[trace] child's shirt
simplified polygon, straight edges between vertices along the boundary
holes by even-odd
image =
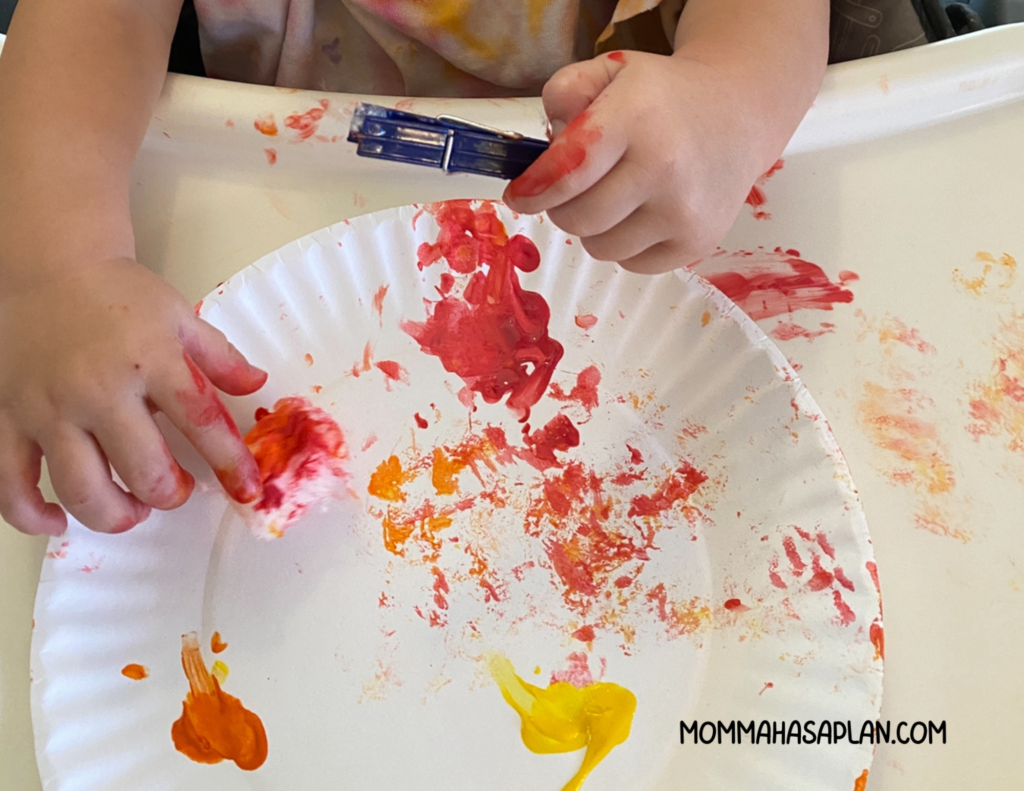
[[[615,49],[625,48],[668,53],[684,0],[195,0],[204,63],[208,76],[237,81],[338,92],[417,96],[483,96],[538,95],[546,80],[561,67]]]

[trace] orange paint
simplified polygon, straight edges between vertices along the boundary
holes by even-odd
[[[304,356],[305,361],[308,366],[312,366],[314,363],[314,358],[310,353],[306,353]]]
[[[372,300],[374,310],[377,312],[382,324],[382,319],[383,303],[389,288],[389,285],[385,284],[379,287],[375,293]]]
[[[969,389],[969,413],[971,420],[966,429],[978,440],[983,436],[1003,437],[1006,450],[1024,455],[1024,315],[1013,312],[1008,318],[1000,321],[1000,327],[989,343],[993,356],[991,372],[986,378],[974,382]]]
[[[597,317],[592,314],[579,314],[581,315],[576,315],[574,320],[577,327],[586,330],[592,329],[598,322]]]
[[[432,483],[436,493],[440,495],[451,495],[458,494],[459,488],[457,476],[465,468],[466,463],[458,459],[449,458],[442,448],[435,448],[433,452],[432,471]]]
[[[365,345],[361,362],[355,363],[348,373],[352,376],[358,378],[361,374],[372,370],[372,347],[369,341]]]
[[[874,660],[884,660],[885,653],[884,640],[884,630],[882,624],[876,619],[871,625],[869,631],[869,636],[875,650]]]
[[[228,644],[222,640],[221,634],[217,631],[214,631],[211,637],[211,651],[215,654],[221,653],[228,648]]]
[[[585,110],[576,117],[555,139],[547,150],[520,176],[509,184],[505,194],[508,201],[539,196],[558,182],[583,166],[587,158],[587,150],[601,140],[602,132],[600,128],[588,125],[591,115],[590,110]]]
[[[711,317],[710,311],[704,311],[701,318],[701,326],[705,327],[709,324]]]
[[[974,274],[963,273],[958,267],[953,270],[953,282],[963,290],[974,296],[981,296],[985,294],[997,294],[1011,288],[1015,281],[1017,270],[1017,261],[1011,256],[1005,253],[998,257],[984,251],[976,253],[975,263],[982,265],[980,273]]]
[[[859,777],[855,781],[853,788],[853,791],[866,791],[868,777],[869,773],[868,769],[864,769]]]
[[[148,669],[143,665],[131,663],[126,665],[122,668],[121,673],[125,677],[135,681],[142,680],[148,677]]]
[[[264,727],[259,717],[245,708],[238,699],[222,691],[219,683],[204,665],[196,633],[192,632],[182,636],[182,663],[190,688],[185,698],[181,717],[171,727],[171,738],[177,750],[197,763],[214,764],[230,759],[241,769],[249,771],[259,768],[267,758],[268,744]]]
[[[367,489],[368,493],[377,498],[392,502],[405,502],[406,495],[402,490],[402,486],[413,479],[414,475],[402,469],[402,464],[397,456],[393,455],[381,462],[371,476]]]
[[[278,133],[278,128],[272,113],[265,116],[258,117],[254,122],[254,128],[262,134],[268,136],[276,136]]]

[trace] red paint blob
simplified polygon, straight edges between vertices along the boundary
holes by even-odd
[[[834,605],[838,613],[839,620],[844,626],[848,626],[853,623],[855,619],[855,615],[853,611],[846,603],[843,599],[839,590],[833,590],[833,599]]]
[[[586,625],[573,632],[572,636],[576,639],[582,642],[592,642],[595,638],[595,633],[593,625]]]
[[[577,116],[555,139],[548,150],[544,153],[520,176],[508,185],[507,194],[510,200],[534,197],[540,195],[560,180],[581,167],[586,160],[588,147],[597,143],[602,137],[601,129],[587,126],[590,116],[589,109]]]
[[[524,440],[536,457],[542,461],[557,463],[555,451],[564,452],[579,445],[580,441],[579,431],[565,415],[558,414],[542,428],[528,435],[524,430]]]
[[[381,371],[385,376],[385,382],[389,390],[392,382],[400,382],[408,384],[408,377],[404,368],[395,361],[384,360],[374,363],[374,367]]]
[[[842,286],[846,281],[832,282],[820,267],[800,258],[798,251],[776,248],[772,252],[759,247],[756,251],[742,251],[729,254],[721,253],[693,264],[690,268],[720,290],[756,321],[801,309],[832,310],[835,303],[851,303],[854,297],[852,292]]]
[[[614,51],[607,54],[608,59],[622,64],[626,64],[626,56],[624,52],[620,51]]]
[[[577,327],[586,330],[593,328],[597,324],[598,320],[597,317],[592,314],[582,314],[575,316],[574,320]]]
[[[807,584],[808,588],[813,591],[819,591],[831,586],[834,578],[833,574],[822,568],[818,554],[812,554],[812,575]]]
[[[596,366],[590,365],[577,375],[576,383],[568,394],[556,383],[551,385],[550,392],[550,397],[555,400],[562,401],[576,401],[589,412],[599,405],[598,386],[601,380],[600,370]]]
[[[461,274],[472,274],[460,298],[447,295],[429,306],[426,322],[402,321],[401,328],[419,343],[423,351],[439,358],[445,370],[458,375],[472,392],[479,393],[487,403],[497,403],[507,395],[507,405],[525,422],[533,405],[543,396],[563,352],[562,345],[548,336],[549,308],[542,295],[521,289],[517,271],[535,271],[540,261],[536,246],[524,236],[508,237],[492,206],[486,203],[474,211],[468,201],[453,201],[435,205],[431,210],[441,228],[437,243],[420,246],[419,266],[426,267],[443,257],[451,269]],[[487,272],[477,268],[486,264]]]
[[[723,607],[728,611],[743,612],[749,610],[750,608],[742,603],[740,599],[736,598],[732,598],[727,600],[723,603]]]
[[[643,463],[644,459],[641,452],[637,449],[627,444],[626,447],[629,451],[631,456],[630,463],[634,465],[638,465]]]
[[[284,124],[287,128],[296,130],[298,140],[307,140],[316,134],[320,122],[329,106],[328,100],[321,98],[319,107],[313,108],[301,114],[292,114],[286,117]]]
[[[770,219],[771,215],[762,208],[766,203],[766,197],[762,189],[768,180],[777,172],[783,168],[784,161],[779,158],[766,173],[759,177],[755,184],[751,189],[745,201],[745,203],[751,206],[753,210],[753,215],[755,219],[764,220]]]
[[[427,420],[418,413],[414,413],[414,418],[417,425],[420,429],[426,429],[429,425]]]
[[[799,554],[796,548],[793,538],[787,536],[783,541],[783,546],[790,563],[792,572],[796,576],[801,576],[806,566]]]
[[[653,495],[638,495],[632,499],[628,515],[646,517],[657,516],[671,509],[678,503],[689,499],[707,479],[707,475],[685,461],[676,472],[660,485]]]
[[[820,323],[821,330],[811,330],[793,322],[784,322],[780,321],[769,333],[772,338],[781,341],[787,341],[799,338],[804,338],[811,341],[820,336],[834,332],[835,324],[824,322]]]

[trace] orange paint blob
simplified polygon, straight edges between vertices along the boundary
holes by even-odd
[[[147,678],[149,674],[147,668],[143,665],[131,663],[124,666],[121,671],[121,674],[127,678],[138,681]]]
[[[853,788],[853,791],[866,791],[867,783],[869,773],[868,769],[864,769],[859,777],[855,781]]]
[[[393,455],[381,462],[371,476],[367,489],[368,493],[379,499],[394,502],[405,502],[406,496],[401,487],[413,478],[412,474],[403,470],[401,462],[397,456]]]
[[[211,637],[211,651],[215,654],[221,653],[228,648],[228,644],[222,640],[222,638],[219,632],[215,630]]]
[[[272,113],[265,116],[258,117],[254,122],[254,128],[262,134],[268,136],[276,136],[278,133],[278,128]]]
[[[875,650],[874,660],[884,660],[885,653],[884,642],[884,630],[882,624],[876,619],[871,625],[869,631],[869,635]]]
[[[185,698],[181,717],[171,727],[171,738],[177,750],[197,763],[214,764],[230,759],[241,769],[249,771],[257,769],[266,761],[268,744],[264,727],[259,717],[245,708],[238,699],[222,691],[217,680],[206,667],[202,658],[196,633],[192,632],[182,636],[182,663],[190,688]]]

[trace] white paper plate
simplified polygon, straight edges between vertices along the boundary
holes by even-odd
[[[401,322],[425,320],[448,262],[417,268],[417,248],[439,238],[434,213],[413,207],[384,211],[314,233],[251,265],[205,300],[201,313],[272,376],[262,392],[230,404],[244,432],[255,410],[285,395],[302,394],[334,415],[349,441],[353,497],[333,502],[274,542],[254,540],[192,452],[174,435],[173,446],[202,486],[188,504],[120,536],[101,536],[73,524],[45,562],[35,611],[33,709],[40,768],[46,789],[478,789],[560,789],[578,767],[583,753],[533,755],[520,742],[518,716],[505,704],[480,659],[487,650],[507,654],[523,677],[541,686],[584,661],[591,674],[632,689],[639,700],[631,736],[591,774],[584,789],[849,789],[871,761],[872,745],[679,745],[680,720],[864,721],[879,712],[882,668],[870,635],[880,629],[880,603],[864,517],[844,461],[821,413],[778,351],[735,306],[695,276],[643,278],[593,260],[550,223],[495,207],[510,234],[523,233],[540,248],[541,266],[520,280],[551,304],[550,334],[566,348],[551,382],[567,394],[589,365],[600,370],[599,405],[592,409],[545,394],[528,420],[534,431],[561,411],[578,426],[582,443],[557,457],[602,475],[611,535],[649,546],[645,557],[598,573],[592,595],[569,596],[552,560],[568,526],[529,535],[526,512],[557,467],[543,473],[521,460],[479,468],[484,485],[501,490],[504,501],[480,496],[483,485],[467,469],[458,480],[476,503],[439,531],[437,558],[423,560],[423,542],[411,538],[403,558],[384,548],[380,501],[366,492],[370,474],[393,453],[409,465],[488,426],[502,427],[511,443],[522,448],[521,425],[505,403],[465,405],[464,382],[402,330]],[[261,717],[269,737],[269,758],[257,772],[242,772],[232,762],[201,766],[175,751],[169,735],[188,687],[180,665],[181,634],[198,630],[207,664],[219,658],[231,669],[224,688]],[[707,475],[694,494],[651,521],[627,513],[636,496],[658,497],[658,485],[685,462]],[[459,498],[434,495],[428,471],[407,485],[410,506],[428,495],[440,507]],[[393,382],[379,369],[361,370],[367,343],[374,361],[394,360],[406,374]],[[119,672],[129,662],[147,666],[149,678],[132,682]],[[208,651],[211,633],[220,632],[229,648],[215,657]],[[483,578],[499,592],[497,602],[479,582]],[[645,460],[633,465],[629,443]]]

